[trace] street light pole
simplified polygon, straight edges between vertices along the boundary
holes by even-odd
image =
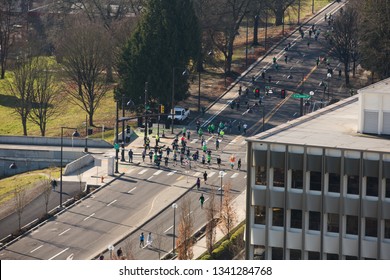
[[[247,69],[248,66],[248,33],[249,23],[248,16],[246,16],[246,43],[245,58],[245,65]]]
[[[171,132],[173,135],[174,131],[174,101],[175,85],[175,67],[173,67],[172,70],[172,92],[171,109]]]
[[[175,214],[176,208],[179,206],[175,203],[173,203],[172,206],[174,212],[173,217],[174,217],[173,220],[173,247],[172,252],[174,255],[175,251]]]
[[[223,181],[224,171],[220,170],[222,171],[219,171],[219,175],[221,179],[220,182],[220,211],[222,211],[222,206],[223,190]]]
[[[61,144],[60,151],[60,208],[62,208],[63,201],[62,196],[63,192],[62,191],[62,185],[63,179],[62,181],[63,174],[62,169],[63,171],[63,130],[66,129],[73,129],[75,130],[72,135],[72,137],[79,137],[80,135],[77,130],[77,128],[65,127],[61,127],[61,139],[60,146]]]
[[[125,135],[124,120],[122,120],[122,136],[121,153],[121,161],[124,162],[125,160],[125,155],[124,157],[125,151],[124,152],[125,140]],[[122,98],[122,116],[124,119],[125,115],[124,98],[124,96],[123,92],[121,96]]]
[[[88,117],[86,114],[86,132],[85,141],[85,145],[84,152],[88,152]]]
[[[330,96],[330,86],[332,74],[331,73],[327,73],[328,83],[328,102],[330,97],[329,94]]]
[[[119,173],[118,166],[119,165],[118,161],[119,153],[119,149],[118,145],[119,139],[118,140],[119,135],[118,131],[119,129],[118,125],[119,119],[119,109],[118,100],[116,100],[116,134],[115,140],[116,146],[115,157],[116,161],[115,168],[115,173]],[[118,99],[117,95],[116,98]]]

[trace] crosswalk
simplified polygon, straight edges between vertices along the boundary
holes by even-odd
[[[143,168],[137,172],[138,175],[142,175],[148,172],[149,173],[153,172],[146,180],[150,180],[155,177],[160,175],[165,176],[171,176],[178,173],[178,170],[161,170],[155,171],[155,169],[149,168]],[[229,178],[233,179],[239,177],[240,174],[244,175],[241,177],[246,178],[246,173],[244,172],[238,172],[235,170],[225,170],[223,174],[224,179],[225,178]],[[186,176],[197,177],[201,177],[203,174],[203,172],[197,171],[193,171],[183,170],[183,173],[188,171],[189,172],[184,175],[179,176],[176,180],[180,180],[184,178]],[[207,170],[208,178],[210,178],[214,176],[218,176],[219,178],[219,172],[211,171],[212,172],[208,171]]]

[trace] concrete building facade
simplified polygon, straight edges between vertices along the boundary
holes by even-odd
[[[247,181],[246,237],[246,259],[390,259],[390,136],[390,90],[389,79],[358,91],[358,95],[349,98],[310,114],[247,139],[248,144],[247,151],[248,172]]]

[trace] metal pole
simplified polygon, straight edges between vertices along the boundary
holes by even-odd
[[[200,100],[201,86],[201,72],[199,68],[198,75],[198,110],[199,114],[201,110]]]
[[[87,143],[88,139],[88,117],[86,114],[86,131],[85,142],[85,146],[84,151],[87,152],[88,152],[88,141]]]
[[[300,98],[300,116],[303,116],[303,98]]]
[[[267,37],[268,21],[268,13],[266,10],[265,21],[265,32],[264,47],[266,51],[267,49]]]
[[[173,135],[174,131],[174,100],[175,84],[175,67],[173,67],[172,74],[172,90],[171,111],[171,118],[172,116],[171,123],[171,132]]]
[[[249,23],[248,16],[245,18],[247,19],[246,24],[246,48],[245,55],[246,53],[245,61],[245,65],[247,69],[248,65],[248,33]]]
[[[222,190],[223,184],[222,186],[223,182],[223,177],[221,172],[221,179],[220,194],[220,212],[222,212],[222,203],[223,189]],[[222,172],[224,171],[219,171]]]
[[[122,120],[122,134],[121,155],[121,161],[124,162],[125,160],[125,155],[124,157],[125,151],[124,152],[125,140],[125,133],[124,120]],[[124,94],[122,92],[122,116],[124,119],[125,115],[124,98]]]
[[[263,108],[262,112],[263,126],[263,133],[265,130],[265,117],[264,108],[264,104],[263,106],[262,110]]]
[[[172,251],[174,255],[175,249],[175,213],[176,207],[173,207],[174,211],[173,227],[173,249]]]
[[[61,127],[61,143],[60,160],[60,208],[62,208],[62,178],[63,174],[62,170],[63,160],[63,127]]]
[[[145,104],[144,102],[145,110],[145,128],[144,135],[145,139],[147,138],[148,122],[147,114],[148,110],[147,112],[148,100],[148,82],[145,82],[145,88],[144,92]]]
[[[118,129],[119,110],[118,99],[116,102],[116,133],[115,142],[118,146],[118,131],[119,127]],[[115,169],[115,173],[119,173],[118,166],[119,149],[116,149],[115,155],[116,155],[115,159],[116,159]]]

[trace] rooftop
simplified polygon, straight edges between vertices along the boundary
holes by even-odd
[[[358,127],[359,99],[359,95],[355,95],[302,117],[286,123],[249,138],[246,141],[254,142],[263,141],[275,143],[315,146],[333,148],[339,148],[380,152],[390,152],[390,137],[365,134],[361,134],[357,132]]]

